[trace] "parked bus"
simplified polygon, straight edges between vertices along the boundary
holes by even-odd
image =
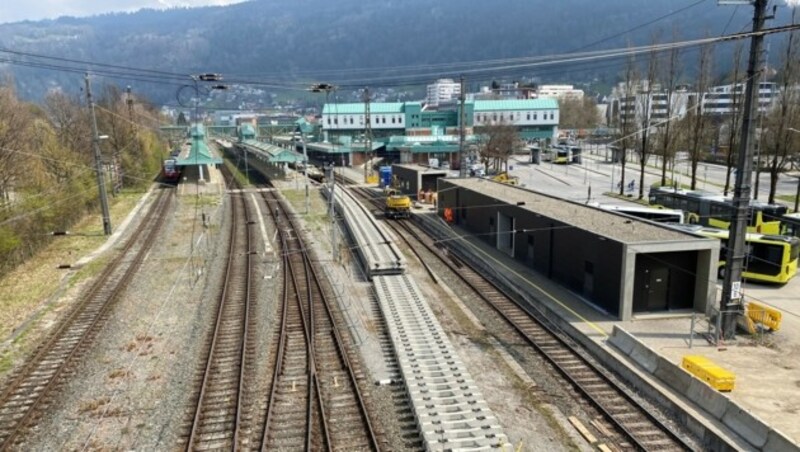
[[[734,213],[732,200],[712,193],[675,189],[671,187],[660,187],[651,189],[649,195],[649,204],[675,209],[679,209],[685,212],[687,222],[722,229],[728,229],[732,220]],[[781,234],[781,224],[780,219],[787,213],[787,207],[779,204],[769,204],[751,200],[748,214],[749,218],[747,232],[776,235]]]
[[[661,223],[671,223],[680,224],[684,223],[684,216],[683,211],[675,209],[660,208],[656,207],[635,206],[609,205],[597,204],[596,207],[605,210],[617,212],[631,216]]]
[[[795,213],[787,214],[782,217],[781,220],[782,227],[781,232],[782,235],[794,236],[795,237],[800,237],[800,211]]]
[[[571,164],[573,163],[582,164],[582,152],[581,147],[564,144],[557,145],[553,145],[542,153],[542,161],[551,161],[558,164]]]
[[[768,235],[753,233],[747,233],[745,240],[746,253],[742,278],[749,281],[784,284],[797,274],[798,260],[798,254],[800,254],[800,238],[790,236]],[[707,237],[719,239],[721,244],[718,268],[719,279],[724,278],[727,254],[729,231],[715,228],[704,227],[699,225],[676,225],[675,227]]]

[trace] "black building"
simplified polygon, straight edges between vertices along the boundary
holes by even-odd
[[[636,314],[687,310],[702,312],[714,301],[719,241],[701,238],[654,223],[549,196],[526,189],[483,179],[438,179],[438,214],[542,274],[560,283],[610,314],[626,321]]]

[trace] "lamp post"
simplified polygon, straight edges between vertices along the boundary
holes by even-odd
[[[329,215],[331,223],[331,244],[332,258],[334,262],[338,262],[338,254],[335,213],[334,199],[335,189],[335,169],[334,162],[331,162],[329,170],[330,178],[330,194]],[[334,85],[327,83],[318,83],[310,86],[308,91],[315,93],[324,92],[326,97],[325,100],[325,106],[328,103],[329,93],[335,89]],[[325,123],[323,117],[323,128]]]

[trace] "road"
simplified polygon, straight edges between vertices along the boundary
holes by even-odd
[[[620,178],[620,165],[609,163],[605,146],[584,149],[582,165],[560,165],[549,162],[538,164],[530,164],[528,156],[522,155],[514,156],[509,162],[510,174],[519,177],[521,184],[532,189],[575,201],[584,202],[588,200],[604,203],[611,202],[619,204],[620,200],[602,194],[608,192],[617,192]],[[725,181],[725,166],[716,164],[699,163],[697,189],[713,192],[722,193]],[[776,194],[792,196],[796,193],[799,173],[786,173],[779,178]],[[684,158],[679,158],[675,165],[674,172],[668,171],[668,178],[674,176],[678,183],[688,185],[690,181],[690,170],[689,161]],[[629,160],[625,170],[626,187],[630,181],[635,181],[635,190],[625,192],[631,195],[633,200],[639,197],[639,166],[637,161]],[[647,168],[645,174],[645,198],[649,186],[661,180],[660,160],[653,158]],[[759,200],[766,202],[769,190],[769,173],[761,173],[759,180]],[[785,204],[792,204],[786,201],[777,200]]]

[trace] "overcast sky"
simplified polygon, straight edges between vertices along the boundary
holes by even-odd
[[[60,16],[87,16],[111,12],[129,12],[138,10],[142,8],[161,8],[195,6],[224,5],[241,2],[245,0],[0,0],[0,23],[14,22],[25,20],[35,20],[56,18]]]

